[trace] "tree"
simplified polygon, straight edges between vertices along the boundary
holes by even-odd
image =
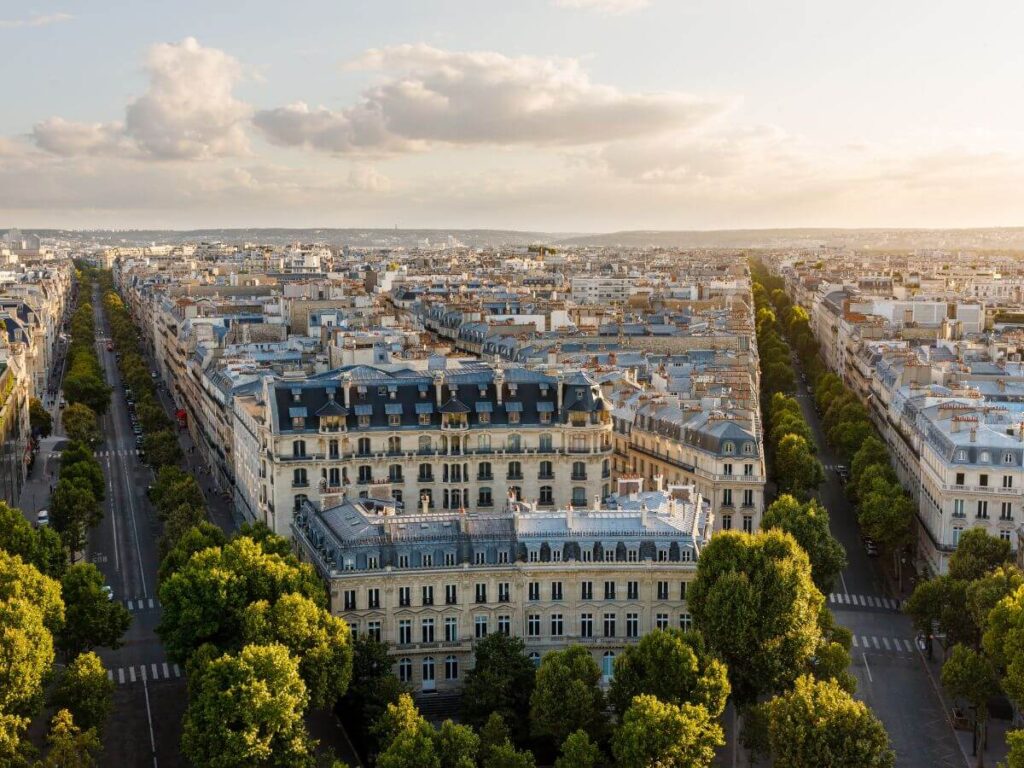
[[[57,645],[69,660],[84,651],[97,647],[119,648],[121,640],[131,623],[131,614],[121,603],[111,600],[104,590],[104,576],[93,563],[81,563],[70,566],[61,581],[63,599],[66,607],[66,619],[63,629],[57,634]]]
[[[463,720],[468,724],[478,728],[484,725],[491,713],[498,713],[520,739],[527,735],[527,716],[534,684],[535,666],[525,654],[525,646],[522,639],[496,632],[475,644],[475,665],[468,675],[463,689],[462,708]]]
[[[758,696],[788,687],[807,667],[821,640],[820,611],[825,599],[812,582],[808,557],[790,535],[777,530],[749,534],[728,531],[717,534],[705,547],[698,562],[697,575],[690,591],[688,602],[695,622],[707,640],[710,648],[726,664],[733,695],[739,706],[751,705]]]
[[[778,443],[775,454],[775,473],[779,492],[791,494],[801,499],[810,491],[817,488],[824,479],[824,474],[820,463],[813,455],[806,440],[799,435],[787,434]]]
[[[208,522],[206,509],[202,507],[195,507],[186,503],[172,509],[164,519],[164,531],[159,543],[160,554],[162,558],[166,556],[188,532]]]
[[[491,749],[481,764],[481,768],[535,768],[536,764],[533,754],[527,750],[520,751],[509,741]]]
[[[653,765],[662,768],[700,768],[712,765],[716,749],[725,743],[721,727],[702,706],[685,703],[679,706],[662,702],[653,696],[642,695],[635,698],[623,717],[620,725],[613,737],[612,750],[616,765],[622,768],[648,768]]]
[[[71,713],[63,708],[52,718],[50,731],[47,736],[49,751],[45,760],[40,764],[40,768],[92,768],[97,765],[96,756],[102,748],[96,732],[91,729],[83,730],[76,725]]]
[[[173,525],[169,531],[166,527],[164,535],[160,542],[161,550],[167,550],[161,561],[158,571],[158,578],[161,584],[171,575],[187,563],[193,554],[211,548],[220,548],[227,542],[226,537],[219,527],[209,522],[204,521],[186,530],[177,541],[173,541],[168,537],[176,534]]]
[[[94,729],[97,734],[101,734],[105,726],[111,709],[114,684],[107,676],[107,672],[98,656],[90,651],[76,657],[57,678],[56,686],[51,693],[49,702],[50,706],[69,711],[73,717],[75,722],[85,729]]]
[[[894,754],[883,726],[865,704],[855,699],[833,681],[817,681],[808,675],[796,679],[793,689],[772,699],[765,704],[769,747],[775,768],[817,768],[822,765],[837,768],[890,768],[894,763]]]
[[[601,739],[607,726],[604,710],[604,696],[600,686],[601,670],[589,651],[582,646],[574,645],[563,650],[549,652],[543,658],[536,672],[534,689],[530,701],[530,721],[534,735],[550,737],[559,744],[575,730],[582,730],[595,739]]]
[[[603,757],[598,745],[592,742],[586,732],[581,729],[570,734],[561,745],[561,754],[555,761],[554,768],[597,768],[603,763]]]
[[[388,653],[388,645],[364,634],[358,636],[353,643],[353,662],[351,682],[341,704],[342,710],[356,716],[357,736],[367,738],[371,733],[371,728],[386,710],[387,705],[396,703],[402,693],[408,693],[407,688],[392,672],[392,661]]]
[[[180,448],[176,434],[169,430],[165,430],[147,434],[144,438],[143,445],[149,463],[155,467],[160,467],[178,464],[183,459],[183,454]]]
[[[38,398],[32,397],[30,401],[29,411],[30,427],[35,434],[44,438],[49,436],[52,432],[52,416],[42,403]]]
[[[980,732],[977,753],[977,767],[982,768],[987,734],[988,710],[988,701],[1000,692],[997,677],[989,660],[981,653],[958,643],[943,665],[941,675],[943,685],[952,696],[964,699],[975,709],[976,715],[975,727]]]
[[[69,438],[92,446],[100,441],[100,435],[96,414],[93,410],[83,403],[73,403],[66,408],[62,416],[62,420],[65,431]]]
[[[1008,748],[1007,760],[1005,764],[1005,768],[1024,768],[1024,730],[1015,730],[1007,732],[1006,737]]]
[[[775,500],[765,512],[762,521],[762,529],[776,528],[791,534],[808,555],[815,584],[822,593],[831,593],[835,579],[846,565],[847,560],[844,548],[830,533],[828,513],[815,499],[802,504],[791,495],[785,494]]]
[[[157,629],[169,656],[177,662],[185,662],[194,651],[206,642],[222,650],[236,649],[242,636],[242,622],[246,607],[260,600],[275,600],[280,594],[293,593],[312,599],[317,606],[327,605],[323,584],[308,564],[299,564],[295,558],[265,553],[259,544],[246,537],[239,537],[218,548],[205,549],[192,555],[184,565],[161,581],[159,595],[163,610],[160,624]]]
[[[70,480],[61,478],[58,482],[51,498],[50,509],[51,523],[60,535],[62,540],[74,559],[77,553],[84,549],[88,530],[102,519],[101,509],[89,483],[81,479]]]
[[[946,635],[946,647],[956,643],[976,644],[978,639],[977,627],[970,612],[964,609],[967,602],[967,582],[943,575],[917,584],[907,603],[905,611],[911,618],[916,629],[930,639],[934,631],[933,627],[937,625],[940,633]]]
[[[865,496],[861,496],[858,519],[861,528],[866,534],[880,543],[893,554],[894,572],[901,573],[899,566],[899,550],[909,542],[911,535],[911,523],[914,513],[913,503],[897,482],[884,490],[874,489]]]
[[[0,501],[0,548],[12,555],[18,556],[25,562],[34,566],[44,575],[59,578],[66,567],[67,553],[58,535],[48,526],[33,527],[26,519],[22,512]]]
[[[296,662],[281,645],[259,646],[246,646],[236,655],[226,654],[210,662],[190,680],[190,698],[183,725],[182,751],[193,764],[215,768],[240,768],[252,766],[308,766],[312,764],[311,745],[304,726],[303,715],[308,699]]]
[[[621,717],[629,707],[636,696],[643,694],[653,695],[665,703],[680,704],[687,702],[704,706],[713,717],[719,716],[724,709],[730,690],[727,671],[724,664],[708,652],[701,634],[672,630],[653,630],[642,637],[639,643],[628,646],[615,660],[614,673],[608,695],[613,708]]]
[[[949,559],[948,573],[951,578],[971,581],[982,578],[985,574],[1011,561],[1011,546],[1009,541],[990,535],[984,528],[971,528],[962,533],[956,550]]]
[[[441,768],[475,768],[477,755],[479,751],[480,739],[474,731],[468,726],[457,724],[449,719],[444,721],[436,735],[436,741],[441,760]]]
[[[374,730],[384,748],[378,756],[377,765],[383,768],[441,768],[441,758],[437,750],[436,737],[434,730],[419,713],[408,694],[402,694],[396,704],[389,704],[381,718],[374,726]]]
[[[292,593],[283,595],[273,605],[266,600],[254,602],[245,608],[242,619],[242,642],[249,644],[282,643],[299,661],[299,670],[307,689],[311,705],[316,708],[329,708],[346,692],[352,674],[352,654],[351,637],[348,625],[342,620],[302,595]]]
[[[1024,706],[1024,586],[1019,586],[1016,590],[999,601],[989,614],[987,630],[983,637],[983,647],[988,657],[996,668],[1002,673],[1002,687],[1007,696],[1019,707]]]
[[[856,486],[862,474],[869,466],[877,464],[888,466],[890,461],[887,447],[879,438],[872,434],[865,438],[851,460],[850,475],[851,484]]]
[[[858,447],[874,432],[874,428],[866,417],[853,421],[841,421],[828,431],[828,439],[840,455],[849,460],[853,457]]]
[[[63,384],[63,390],[69,403],[80,403],[86,405],[98,416],[105,414],[109,405],[110,389],[99,374],[89,366],[72,365],[65,377]]]

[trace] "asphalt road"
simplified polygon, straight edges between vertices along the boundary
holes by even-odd
[[[886,727],[896,754],[896,765],[902,768],[958,768],[973,764],[963,753],[947,718],[937,681],[916,644],[916,634],[909,619],[899,611],[901,595],[889,593],[882,569],[890,566],[890,560],[868,557],[861,541],[855,512],[834,469],[842,460],[827,446],[821,423],[805,384],[800,380],[797,399],[812,430],[818,449],[818,458],[825,467],[825,479],[817,496],[829,513],[830,531],[847,550],[848,564],[827,600],[838,623],[853,632],[852,671],[858,682],[856,695],[870,706]]]

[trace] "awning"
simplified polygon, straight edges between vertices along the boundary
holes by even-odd
[[[385,406],[385,413],[388,415],[401,415],[403,412],[403,407],[401,403],[386,403]]]
[[[295,418],[307,418],[307,407],[290,407],[289,410],[289,417],[294,419]]]
[[[504,404],[505,410],[508,412],[522,412],[523,408],[523,405],[521,401],[511,401]]]
[[[477,401],[475,404],[475,409],[476,413],[493,413],[493,403],[490,401]]]
[[[354,409],[356,416],[371,416],[373,412],[373,407],[369,404],[357,404]]]
[[[548,401],[538,401],[537,406],[537,412],[554,412],[555,408],[555,403]]]
[[[415,410],[418,415],[427,414],[432,414],[434,410],[433,402],[421,402],[415,404]]]

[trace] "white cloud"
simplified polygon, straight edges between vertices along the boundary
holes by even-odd
[[[633,12],[648,7],[652,0],[554,0],[554,4],[561,8],[591,10],[610,15],[618,15]]]
[[[52,14],[40,15],[19,19],[0,19],[0,29],[43,27],[72,20],[75,17],[66,13],[54,13]]]
[[[337,154],[394,152],[436,145],[488,145],[579,146],[682,130],[698,125],[726,107],[724,102],[676,92],[632,93],[592,82],[576,59],[507,56],[492,52],[451,52],[424,45],[405,45],[371,50],[348,66],[352,69],[380,71],[389,77],[365,91],[359,104],[337,111],[300,104],[257,112],[253,121],[271,143],[287,146],[304,146]]]
[[[251,109],[232,95],[233,86],[241,79],[242,72],[238,61],[221,50],[203,47],[193,38],[187,38],[178,44],[157,44],[150,49],[146,65],[150,85],[145,93],[127,106],[124,123],[78,123],[57,117],[38,123],[33,129],[33,139],[41,149],[60,155],[122,155],[125,151],[156,159],[180,159],[187,160],[246,154],[249,144],[243,128]]]

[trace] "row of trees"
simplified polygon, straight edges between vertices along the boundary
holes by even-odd
[[[103,575],[89,562],[69,566],[67,550],[53,530],[45,526],[33,529],[20,511],[0,502],[0,656],[6,660],[0,673],[0,764],[44,768],[90,768],[97,764],[101,735],[111,709],[113,686],[101,661],[92,649],[100,646],[117,647],[131,618],[122,605],[110,601],[103,590]],[[30,721],[41,712],[44,704],[55,710],[47,738],[48,749],[41,759],[25,736]],[[58,650],[66,663],[58,672],[53,664]]]
[[[76,272],[78,285],[77,292],[77,307],[70,319],[70,341],[67,354],[67,369],[62,386],[68,403],[80,403],[86,405],[97,415],[103,415],[108,410],[110,399],[110,389],[107,384],[96,351],[96,332],[93,308],[89,300],[92,294],[96,272],[93,268],[81,264]]]
[[[181,461],[182,455],[172,420],[168,417],[159,400],[154,383],[142,354],[138,333],[120,297],[113,291],[110,273],[105,271],[100,275],[100,286],[104,291],[103,302],[112,337],[120,356],[118,362],[121,380],[131,388],[137,416],[145,434],[143,445],[148,463],[158,470],[162,467],[175,466]]]
[[[105,497],[105,478],[101,467],[89,445],[80,441],[71,441],[64,449],[61,455],[59,477],[50,499],[50,520],[74,561],[86,546],[89,530],[102,520],[103,514],[101,503]]]

